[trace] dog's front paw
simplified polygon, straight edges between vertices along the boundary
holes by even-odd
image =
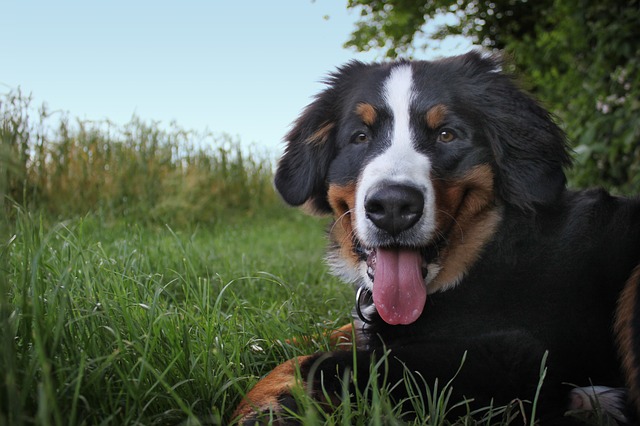
[[[256,384],[237,407],[233,415],[234,424],[245,425],[267,424],[280,425],[296,425],[300,422],[292,418],[287,413],[295,412],[296,404],[291,392],[294,387],[304,386],[296,372],[311,362],[311,357],[299,357],[290,360],[278,366]]]
[[[620,425],[630,424],[627,414],[628,406],[628,390],[624,388],[613,388],[602,386],[591,386],[587,387],[581,387],[572,389],[569,396],[570,400],[569,408],[572,413],[581,413],[586,416],[591,415],[599,415],[614,420],[614,423]]]

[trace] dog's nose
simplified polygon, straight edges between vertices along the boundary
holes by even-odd
[[[416,188],[411,186],[398,184],[388,184],[376,190],[365,199],[365,210],[367,218],[371,220],[376,226],[394,236],[410,228],[419,220],[422,215],[424,207],[424,198],[422,192]]]

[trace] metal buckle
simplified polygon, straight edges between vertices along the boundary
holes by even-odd
[[[363,291],[366,293],[371,293],[369,289],[364,286],[360,286],[357,291],[356,294],[356,300],[355,304],[356,312],[358,316],[361,321],[367,324],[371,324],[373,322],[372,321],[364,316],[362,311],[361,308],[361,301],[363,293]]]

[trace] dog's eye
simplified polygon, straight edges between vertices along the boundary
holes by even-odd
[[[438,141],[445,143],[447,143],[451,142],[457,138],[456,134],[452,131],[448,129],[444,129],[442,130],[441,130],[438,136]]]
[[[367,134],[363,132],[361,132],[355,134],[352,140],[353,142],[358,144],[365,143],[369,141],[369,138]]]

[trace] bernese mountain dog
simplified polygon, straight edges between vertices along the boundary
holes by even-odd
[[[334,351],[287,360],[255,385],[236,410],[235,421],[251,425],[265,414],[287,425],[286,412],[296,409],[293,389],[298,385],[328,407],[341,401],[349,374],[357,373],[359,381],[350,385],[354,391],[375,375],[391,384],[401,382],[409,371],[420,375],[427,384],[454,378],[451,398],[470,399],[472,407],[536,400],[536,418],[544,425],[574,422],[564,412],[575,407],[595,408],[597,401],[620,422],[630,422],[640,400],[640,200],[613,196],[601,189],[567,190],[564,170],[572,163],[565,135],[545,109],[523,91],[496,56],[475,52],[435,61],[403,61],[368,64],[352,61],[327,77],[326,87],[300,115],[286,138],[287,146],[275,174],[275,186],[286,203],[317,213],[334,215],[329,231],[328,262],[333,272],[355,286],[357,301],[352,325],[335,332],[333,338],[347,338],[352,346],[338,345]],[[407,386],[392,386],[392,394],[399,402],[406,398]],[[372,361],[386,356],[383,371],[372,370]],[[523,405],[531,416],[534,404]]]

